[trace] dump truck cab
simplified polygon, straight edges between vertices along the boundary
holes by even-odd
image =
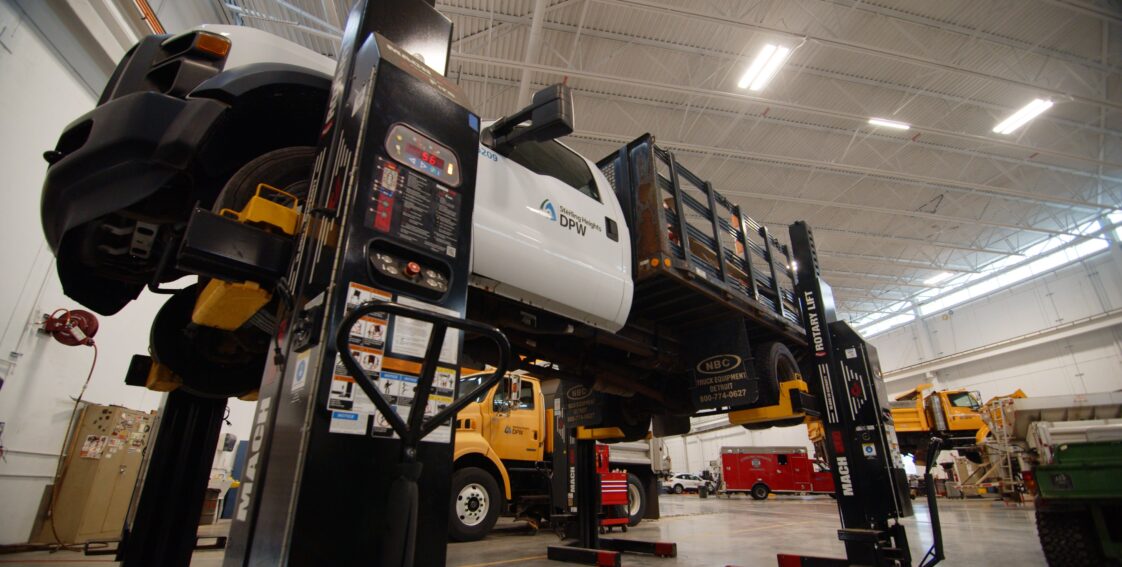
[[[892,417],[902,451],[920,459],[931,436],[944,438],[946,448],[963,448],[975,445],[978,432],[985,427],[981,414],[982,405],[977,392],[959,389],[934,391],[924,395],[925,391],[932,388],[932,384],[925,383],[895,398],[891,403]]]

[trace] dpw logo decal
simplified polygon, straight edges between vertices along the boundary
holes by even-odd
[[[581,236],[586,236],[589,229],[602,232],[600,225],[563,206],[555,207],[551,200],[547,198],[538,206],[543,216],[547,216],[552,222],[558,222],[561,227],[574,231]]]
[[[556,222],[558,217],[555,209],[552,203],[549,199],[544,199],[539,208],[549,216],[550,220]]]

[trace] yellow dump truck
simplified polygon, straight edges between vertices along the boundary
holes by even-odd
[[[931,437],[943,438],[945,449],[956,449],[972,460],[978,459],[976,435],[985,425],[980,414],[981,402],[977,392],[958,389],[933,391],[925,395],[925,391],[932,388],[932,384],[921,384],[912,390],[896,397],[891,404],[891,412],[901,452],[913,455],[917,463],[921,463]]]
[[[565,428],[557,429],[554,403],[558,381],[543,381],[527,374],[513,373],[457,414],[449,531],[455,541],[469,541],[481,539],[488,534],[501,514],[528,521],[535,527],[545,521],[556,523],[557,515],[568,509],[572,488]],[[628,472],[628,523],[633,526],[645,517],[658,518],[658,472],[669,472],[669,462],[660,440],[652,439],[611,445],[610,467]]]

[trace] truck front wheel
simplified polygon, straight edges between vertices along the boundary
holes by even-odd
[[[759,500],[763,500],[767,498],[770,492],[770,490],[768,486],[764,484],[756,484],[751,491],[751,495],[753,499]]]
[[[640,523],[645,516],[646,508],[646,491],[642,483],[636,475],[628,473],[627,477],[628,485],[628,526],[633,527]]]
[[[501,503],[501,497],[497,483],[490,473],[476,467],[465,467],[455,472],[452,477],[452,505],[450,509],[449,535],[453,541],[473,541],[481,539],[490,532],[497,520]]]
[[[1105,564],[1101,545],[1090,511],[1084,510],[1068,511],[1042,510],[1038,508],[1035,513],[1038,532],[1042,549],[1049,565],[1056,567],[1079,567]]]

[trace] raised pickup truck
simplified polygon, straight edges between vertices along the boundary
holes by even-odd
[[[532,108],[485,125],[479,150],[468,317],[498,326],[512,342],[516,361],[547,360],[549,366],[532,368],[536,375],[581,383],[604,396],[600,439],[638,440],[653,429],[657,436],[688,432],[690,415],[777,406],[799,392],[779,384],[798,380],[798,358],[807,352],[788,248],[646,134],[596,163],[553,139],[568,133],[534,122]],[[49,164],[42,202],[43,223],[67,295],[100,314],[116,313],[146,288],[176,294],[168,304],[195,300],[196,290],[176,291],[159,287],[188,274],[173,260],[194,206],[239,212],[262,183],[278,189],[277,200],[305,195],[330,91],[335,61],[262,31],[242,27],[203,26],[175,36],[148,36],[123,57],[95,108],[69,125],[53,150],[44,153]],[[152,357],[182,379],[181,388],[203,396],[252,396],[270,350],[277,296],[237,330],[175,326],[174,338],[155,328]],[[548,91],[571,107],[571,95],[560,85]],[[476,356],[474,343],[467,340],[464,358]]]

